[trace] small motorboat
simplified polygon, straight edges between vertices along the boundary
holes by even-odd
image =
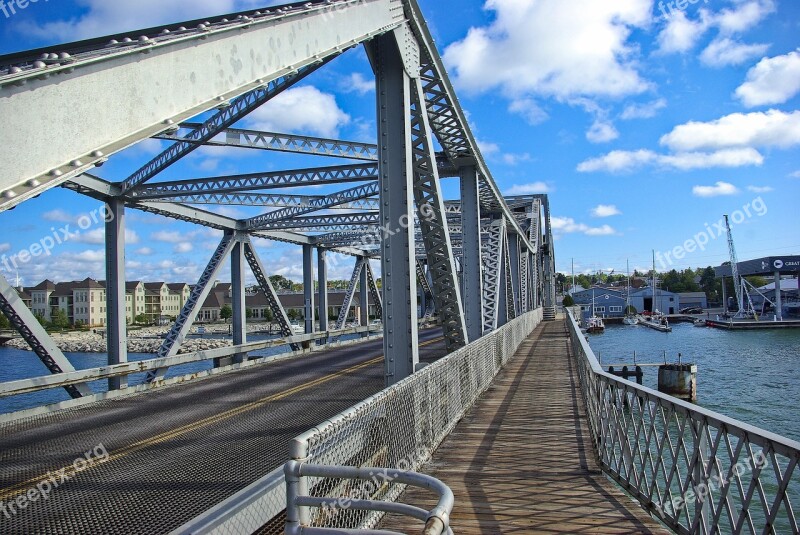
[[[638,321],[636,317],[632,316],[626,316],[623,320],[623,324],[633,326],[638,324]]]
[[[694,326],[697,327],[705,327],[706,325],[706,320],[702,319],[695,319],[693,323]]]
[[[588,333],[595,334],[604,332],[605,327],[603,322],[601,318],[594,316],[587,319],[586,329]]]

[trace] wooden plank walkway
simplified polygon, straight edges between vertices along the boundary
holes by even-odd
[[[455,493],[455,504],[450,525],[456,534],[532,533],[608,534],[669,534],[668,530],[652,519],[631,499],[604,477],[595,462],[576,370],[569,355],[569,339],[564,319],[542,323],[521,346],[512,360],[439,448],[423,471],[444,481]],[[383,520],[381,528],[410,533],[422,533],[410,518],[390,515]],[[429,493],[412,488],[399,501],[430,509],[436,504]]]

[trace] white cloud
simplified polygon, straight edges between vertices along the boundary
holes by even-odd
[[[139,249],[136,252],[137,255],[146,256],[152,255],[154,252],[152,248],[148,247],[143,247]]]
[[[667,106],[667,101],[662,98],[651,102],[640,104],[631,104],[626,107],[620,117],[622,120],[639,119],[648,119],[656,116],[659,111]]]
[[[769,44],[744,44],[733,40],[729,38],[719,38],[711,42],[703,51],[700,56],[701,61],[708,66],[717,67],[722,67],[730,65],[739,65],[753,58],[761,56],[769,49]]]
[[[499,152],[500,148],[498,144],[478,139],[476,141],[482,154],[485,156],[493,155]]]
[[[668,17],[666,26],[662,29],[657,38],[660,53],[682,53],[692,49],[700,38],[708,28],[708,23],[704,16],[701,20],[694,21],[689,19],[684,11],[675,11]]]
[[[710,122],[690,122],[676,127],[660,139],[660,143],[673,149],[682,151],[704,149],[714,149],[738,147],[771,147],[786,148],[800,144],[800,111],[787,113],[777,110],[770,110],[766,112],[757,112],[745,114],[735,113]]]
[[[191,236],[177,231],[158,231],[151,234],[151,239],[157,241],[169,243],[181,243],[185,242],[191,238]]]
[[[748,71],[745,82],[735,90],[735,94],[747,107],[784,103],[800,92],[800,48],[787,54],[770,58],[765,58]]]
[[[744,1],[736,0],[734,8],[724,8],[716,14],[704,8],[699,10],[696,20],[690,19],[687,15],[686,11],[673,9],[667,18],[667,24],[661,31],[657,39],[660,53],[683,53],[693,49],[702,36],[711,28],[717,28],[720,36],[724,37],[742,33],[754,27],[759,23],[769,14],[775,10],[774,2],[770,0],[754,0]]]
[[[511,101],[508,108],[509,112],[517,114],[523,117],[527,123],[533,126],[543,123],[550,117],[533,99],[527,98],[519,98]]]
[[[752,186],[752,185],[747,187],[748,191],[750,191],[756,193],[766,193],[774,191],[774,188],[773,188],[769,186]]]
[[[525,184],[515,184],[504,192],[504,195],[527,195],[549,193],[551,192],[551,188],[543,181]]]
[[[586,134],[586,139],[593,143],[604,143],[612,141],[619,137],[619,133],[610,121],[601,119],[596,119]]]
[[[604,225],[600,227],[591,227],[585,224],[576,222],[573,218],[563,217],[554,217],[551,218],[551,224],[554,234],[563,235],[563,234],[580,233],[589,236],[606,236],[616,234],[616,231],[610,225]]]
[[[82,0],[81,4],[88,8],[82,15],[71,19],[57,20],[38,25],[28,22],[22,25],[21,30],[42,37],[50,39],[56,38],[60,41],[71,41],[143,28],[236,11],[237,4],[232,0],[195,0],[189,3],[177,0],[137,0],[137,2],[110,2],[106,0]]]
[[[698,197],[705,197],[728,196],[738,194],[740,190],[730,183],[719,181],[712,186],[702,186],[698,185],[693,187],[693,194]]]
[[[285,91],[252,113],[247,120],[248,127],[258,130],[295,133],[303,133],[314,134],[325,137],[338,137],[339,129],[351,121],[351,117],[339,108],[334,95],[323,92],[312,86],[301,86]]]
[[[0,243],[0,253],[4,253],[10,250],[11,249],[11,245],[8,243]]]
[[[55,209],[46,212],[42,214],[42,218],[47,221],[64,222],[71,222],[75,221],[75,216],[63,210],[59,209]]]
[[[187,242],[182,242],[184,243],[179,243],[175,245],[174,250],[174,252],[179,254],[191,252],[193,250],[193,246],[191,243]]]
[[[361,96],[363,96],[371,92],[375,91],[376,84],[374,79],[367,79],[360,73],[352,73],[342,81],[341,86],[343,91],[347,93],[356,93]]]
[[[464,39],[451,45],[445,50],[444,59],[459,86],[471,92],[480,93],[499,89],[513,100],[529,95],[565,97],[600,95],[616,97],[641,93],[651,85],[640,77],[636,60],[638,49],[628,41],[634,29],[646,27],[650,24],[652,3],[648,0],[618,0],[611,2],[599,2],[595,0],[575,0],[568,2],[557,0],[543,0],[535,2],[515,0],[487,0],[484,8],[495,12],[496,18],[490,26],[471,28]]]
[[[702,169],[720,167],[739,167],[749,165],[763,165],[763,156],[754,149],[750,148],[744,149],[727,149],[709,153],[701,152],[686,152],[674,154],[661,154],[645,149],[634,151],[624,151],[618,150],[612,151],[605,155],[587,160],[579,164],[577,168],[578,172],[593,172],[602,171],[612,173],[629,172],[650,165],[654,165],[681,170]]]
[[[740,2],[733,8],[727,8],[722,10],[713,17],[713,24],[718,27],[721,33],[726,34],[740,33],[750,29],[759,23],[769,14],[775,10],[775,5],[773,0],[751,0],[753,1]]]
[[[789,176],[792,178],[800,178],[800,170],[799,170],[795,172],[790,174]]]
[[[623,213],[614,205],[605,205],[601,204],[591,210],[591,216],[598,218],[602,218],[609,217],[617,215],[621,215]]]
[[[530,161],[531,157],[529,153],[516,154],[510,153],[505,153],[502,157],[504,163],[511,166],[515,166],[522,162]]]

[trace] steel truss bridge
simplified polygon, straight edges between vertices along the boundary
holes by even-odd
[[[289,321],[268,278],[270,266],[262,262],[251,240],[258,237],[302,246],[307,334],[314,334],[313,310],[327,311],[326,291],[313,295],[315,270],[318,288],[326,289],[326,253],[337,252],[356,258],[342,315],[331,329],[341,330],[356,291],[383,311],[387,386],[411,375],[418,363],[418,295],[426,304],[423,315],[437,312],[449,351],[466,345],[521,314],[542,306],[552,314],[554,303],[554,262],[547,196],[503,198],[477,146],[417,3],[399,0],[325,0],[197,20],[6,56],[0,65],[0,112],[7,122],[0,135],[0,210],[11,209],[51,188],[61,186],[104,201],[114,218],[106,225],[108,365],[126,364],[124,247],[126,210],[141,210],[225,232],[157,356],[165,364],[148,371],[150,384],[162,380],[225,262],[230,261],[233,287],[234,348],[215,355],[217,364],[241,363],[246,357],[245,270],[249,266],[286,338],[292,335]],[[355,46],[364,45],[376,77],[378,138],[373,144],[236,128],[236,122]],[[343,164],[228,176],[159,180],[162,172],[204,145],[311,155]],[[51,372],[61,378],[76,371],[17,297],[6,279],[0,279],[0,307]],[[169,141],[166,149],[122,181],[101,178],[102,165],[117,152],[149,138]],[[234,205],[265,208],[263,215],[239,220],[210,212],[207,206]],[[297,195],[293,187],[339,185],[339,192],[322,195]],[[442,194],[442,179],[459,178],[461,197],[450,201]],[[74,399],[92,395],[85,383],[69,378],[64,386]],[[377,289],[369,258],[380,259],[382,288]],[[124,375],[110,378],[111,389],[125,388]],[[327,313],[319,313],[320,331],[329,331]]]

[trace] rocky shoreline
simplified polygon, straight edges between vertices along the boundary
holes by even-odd
[[[50,335],[61,351],[66,352],[101,353],[107,353],[107,345],[104,335],[89,331],[85,332],[54,333]],[[169,332],[170,326],[164,327],[154,327],[130,331],[128,341],[128,353],[157,353],[163,342],[162,336]],[[207,338],[198,337],[197,327],[193,327],[190,332],[191,337],[184,341],[179,350],[178,354],[228,347],[232,346],[232,339]],[[204,325],[205,335],[223,335],[228,333],[230,326],[226,324],[219,325]],[[15,339],[5,343],[6,347],[22,350],[31,350],[30,346],[22,339]],[[248,333],[267,333],[268,325],[264,324],[248,325]]]

